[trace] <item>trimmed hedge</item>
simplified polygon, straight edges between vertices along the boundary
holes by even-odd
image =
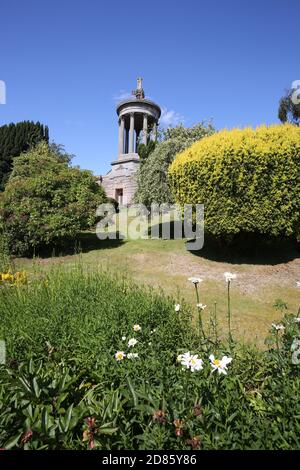
[[[300,128],[286,123],[285,125],[260,126],[255,130],[251,128],[226,130],[205,138],[197,142],[177,156],[169,170],[169,180],[176,202],[182,205],[201,203],[205,205],[205,231],[217,237],[231,239],[238,234],[260,234],[275,237],[290,237],[298,234],[300,225]]]

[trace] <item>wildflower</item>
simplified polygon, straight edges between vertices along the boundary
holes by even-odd
[[[165,424],[167,422],[166,418],[166,414],[165,412],[161,410],[158,410],[154,412],[152,419],[157,422],[161,424]]]
[[[175,304],[175,308],[174,306],[176,312],[179,312],[181,307],[180,304]]]
[[[128,347],[134,347],[138,341],[134,338],[131,338],[128,342]]]
[[[273,322],[272,326],[276,331],[283,330],[286,328],[281,324],[274,324]]]
[[[21,443],[25,444],[26,443],[30,440],[33,434],[33,432],[30,428],[22,434],[21,439]]]
[[[197,303],[197,307],[201,310],[204,310],[206,307],[206,305],[204,305],[201,303]]]
[[[198,355],[195,355],[191,356],[189,364],[191,371],[191,372],[198,371],[202,369],[203,369],[203,362],[199,357],[198,359]]]
[[[192,372],[200,370],[203,368],[203,362],[199,357],[198,359],[198,355],[192,355],[188,352],[177,357],[177,361],[179,362],[188,369],[192,370],[190,371]]]
[[[122,336],[122,341],[125,341],[126,340],[126,336]]]
[[[89,428],[92,429],[95,427],[95,422],[96,418],[94,417],[90,418],[92,417],[87,417],[89,418],[85,418],[87,419],[85,420]]]
[[[12,281],[13,279],[13,278],[12,274],[8,273],[2,273],[1,276],[1,280],[4,281]]]
[[[154,329],[150,331],[150,334],[152,334],[156,332],[156,329]]]
[[[96,431],[95,422],[96,418],[93,418],[89,417],[85,420],[88,427],[83,433],[83,442],[89,441],[89,448],[92,449],[96,446],[95,445],[94,436],[97,430]]]
[[[177,361],[179,359],[178,363],[179,361],[181,364],[182,365],[187,366],[185,367],[189,368],[189,364],[191,356],[189,352],[185,352],[187,353],[182,354],[177,357]]]
[[[126,354],[122,351],[117,351],[115,355],[115,359],[118,361],[122,361],[126,356]]]
[[[16,272],[14,276],[13,275],[14,284],[26,284],[27,282],[27,275],[25,271],[21,271],[23,272]]]
[[[294,320],[295,323],[300,323],[300,317],[295,317]]]
[[[237,275],[233,273],[227,272],[225,272],[224,275],[226,282],[228,282],[232,281],[232,280],[237,278]]]
[[[198,436],[194,436],[192,439],[188,439],[186,440],[186,444],[191,446],[192,448],[192,450],[199,450],[201,442],[199,437]]]
[[[197,417],[200,416],[202,416],[202,410],[200,405],[199,404],[195,404],[193,408],[193,415]]]
[[[139,357],[138,353],[128,353],[127,356],[128,359],[134,359]]]
[[[215,358],[214,355],[210,355],[209,357],[213,371],[218,370],[219,375],[220,374],[222,373],[226,375],[227,373],[227,365],[231,363],[232,359],[232,358],[225,356],[220,360]]]
[[[200,283],[204,281],[200,278],[195,277],[191,277],[187,279],[189,280],[188,281],[192,282],[195,286],[196,285]]]
[[[149,342],[148,345],[151,346],[152,344],[152,342]]]
[[[176,418],[173,422],[173,423],[175,427],[175,433],[177,437],[181,437],[182,436],[184,432],[183,427],[184,423],[183,420],[177,419]]]
[[[141,331],[141,326],[139,324],[135,324],[133,327],[133,329],[136,333],[137,332]]]

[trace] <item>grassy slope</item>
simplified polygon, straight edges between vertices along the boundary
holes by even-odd
[[[296,253],[286,253],[284,258],[279,255],[272,259],[259,256],[255,257],[255,264],[246,263],[241,259],[237,259],[233,262],[215,260],[209,249],[203,252],[198,256],[186,251],[184,240],[157,240],[99,241],[94,234],[85,233],[81,241],[83,262],[90,267],[102,267],[125,273],[140,283],[148,284],[162,289],[168,293],[172,294],[181,302],[183,297],[189,303],[195,304],[194,288],[187,280],[188,276],[196,275],[202,277],[204,281],[201,285],[201,302],[207,305],[204,316],[208,318],[216,301],[220,327],[220,331],[224,330],[226,323],[226,287],[223,276],[224,271],[230,271],[238,274],[238,278],[232,285],[232,296],[233,326],[237,338],[254,341],[261,346],[272,321],[280,318],[281,314],[272,307],[276,299],[281,298],[287,303],[290,311],[296,311],[299,303],[299,290],[295,289],[295,281],[300,279],[300,261]],[[42,258],[36,261],[46,272],[52,264],[63,263],[66,267],[71,266],[76,262],[76,255],[68,254],[63,256]],[[31,260],[25,258],[16,261],[16,269],[25,269],[33,272],[34,266]]]

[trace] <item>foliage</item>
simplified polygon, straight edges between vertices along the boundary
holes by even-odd
[[[156,146],[156,141],[148,139],[147,145],[146,145],[142,143],[138,145],[138,153],[141,160],[141,161],[145,161],[154,150]]]
[[[293,124],[299,125],[300,121],[300,108],[299,95],[300,91],[298,88],[298,94],[296,88],[292,88],[280,99],[278,113],[278,117],[282,123],[289,122]]]
[[[211,124],[205,125],[203,122],[190,128],[186,128],[182,125],[166,129],[163,133],[161,142],[156,143],[155,148],[141,165],[137,174],[137,178],[138,188],[135,197],[135,201],[149,206],[153,203],[173,203],[174,199],[170,191],[168,179],[167,175],[169,166],[177,153],[190,146],[193,142],[197,141],[205,136],[213,134],[214,130]]]
[[[205,205],[205,231],[230,242],[236,235],[251,234],[276,237],[290,237],[298,234],[300,226],[300,202],[299,198],[300,184],[300,128],[287,124],[286,125],[262,126],[254,130],[250,128],[244,129],[224,130],[214,135],[201,140],[177,156],[170,168],[169,175],[175,199],[181,205],[188,203],[192,204],[201,203]]]
[[[0,127],[0,190],[3,190],[6,182],[11,171],[13,159],[37,144],[38,142],[42,141],[49,142],[49,134],[48,127],[43,125],[38,122],[36,123],[28,121],[25,121],[14,124],[5,125]]]
[[[7,342],[7,365],[0,367],[0,447],[8,449],[146,449],[151,450],[194,449],[299,449],[300,411],[297,396],[300,384],[299,366],[291,363],[291,343],[299,331],[299,325],[290,313],[283,318],[284,330],[275,333],[272,329],[268,338],[269,350],[263,351],[235,343],[223,344],[217,339],[208,338],[204,341],[191,326],[191,310],[183,303],[179,311],[174,310],[174,300],[152,291],[137,287],[126,280],[104,272],[87,272],[79,265],[70,272],[52,271],[46,279],[37,269],[35,279],[29,279],[28,285],[0,288],[1,313],[0,338]],[[176,361],[177,355],[187,350],[197,353],[203,360],[203,369],[193,372],[183,367]],[[226,375],[213,372],[208,360],[210,352],[219,357],[228,353],[233,358]],[[138,353],[138,358],[116,361],[115,354],[117,350]],[[127,343],[130,338],[137,338],[137,344],[130,348]],[[133,331],[134,324],[141,325],[141,331]]]
[[[0,198],[0,214],[2,219],[3,231],[8,241],[9,249],[14,253],[23,254],[31,250],[47,246],[53,246],[67,239],[74,239],[81,230],[90,227],[95,221],[95,210],[98,204],[104,201],[105,196],[102,187],[98,185],[91,173],[69,165],[65,154],[57,153],[53,148],[42,142],[26,153],[14,159],[13,169],[5,189]]]

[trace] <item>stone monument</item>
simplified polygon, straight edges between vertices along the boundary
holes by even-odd
[[[131,203],[137,187],[135,175],[140,164],[140,158],[138,154],[138,146],[141,142],[146,145],[149,138],[156,140],[157,136],[157,127],[161,112],[160,107],[152,101],[146,98],[142,85],[142,78],[137,78],[137,88],[132,93],[132,97],[124,100],[117,104],[116,112],[117,110],[119,128],[118,131],[118,155],[116,160],[111,162],[112,169],[103,177],[101,182],[106,192],[107,196],[113,198],[121,205],[127,205]]]

